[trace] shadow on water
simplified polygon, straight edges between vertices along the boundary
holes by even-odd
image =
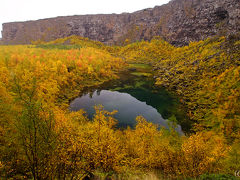
[[[163,88],[155,88],[154,83],[153,75],[150,68],[143,67],[137,68],[131,68],[127,71],[119,74],[120,79],[107,82],[98,87],[92,88],[85,92],[85,94],[77,98],[70,103],[70,109],[73,111],[78,111],[79,109],[83,109],[88,113],[89,118],[93,118],[95,112],[94,105],[101,104],[103,105],[105,110],[111,111],[114,110],[118,110],[118,113],[114,116],[118,121],[118,127],[123,128],[128,126],[133,127],[136,125],[135,117],[141,114],[146,120],[167,128],[169,128],[169,125],[175,123],[182,125],[176,125],[176,130],[182,134],[182,128],[185,133],[191,128],[184,120],[185,116],[184,111],[176,97]],[[166,121],[169,119],[176,122],[172,122]]]

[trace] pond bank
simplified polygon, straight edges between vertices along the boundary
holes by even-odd
[[[182,132],[181,127],[176,124],[181,124],[181,123],[185,117],[185,114],[176,96],[163,88],[157,88],[154,84],[154,75],[151,66],[143,64],[130,64],[127,68],[127,70],[119,73],[119,79],[110,81],[104,83],[99,86],[86,89],[82,95],[71,102],[70,107],[71,110],[76,111],[82,108],[86,110],[90,118],[92,118],[94,113],[93,105],[102,104],[107,111],[118,110],[118,112],[115,117],[119,122],[118,126],[121,127],[128,127],[126,126],[134,127],[136,123],[135,119],[137,115],[141,115],[149,121],[162,126],[169,127],[169,124],[175,123],[179,132]],[[189,127],[183,126],[183,131],[187,131]]]

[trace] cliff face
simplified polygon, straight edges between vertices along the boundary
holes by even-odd
[[[127,39],[130,41],[145,40],[149,40],[154,36],[161,36],[166,40],[175,45],[184,45],[191,41],[198,41],[217,34],[233,34],[240,31],[240,0],[171,0],[168,4],[161,6],[157,6],[152,9],[147,9],[131,13],[103,15],[87,15],[60,17],[46,19],[34,21],[7,23],[3,24],[2,39],[5,44],[27,44],[34,40],[43,40],[48,41],[72,35],[78,35],[109,44],[118,44],[122,43]]]

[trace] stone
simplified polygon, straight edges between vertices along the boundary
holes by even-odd
[[[138,11],[133,13],[88,15],[84,15],[60,17],[32,21],[7,23],[3,24],[2,37],[2,42],[5,44],[28,44],[32,41],[40,40],[49,41],[73,35],[76,35],[86,37],[92,40],[100,41],[106,44],[123,44],[127,38],[128,42],[133,42],[143,40],[150,40],[155,36],[160,36],[165,40],[176,46],[180,46],[187,45],[189,42],[202,40],[217,35],[229,35],[238,33],[240,30],[240,0],[171,0],[168,4]]]

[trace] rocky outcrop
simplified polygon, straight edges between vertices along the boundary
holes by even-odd
[[[109,44],[120,44],[126,41],[149,40],[155,36],[160,36],[171,43],[178,46],[187,44],[191,41],[197,41],[219,34],[234,34],[240,31],[240,0],[172,0],[167,4],[150,9],[146,9],[132,13],[101,15],[85,15],[61,17],[52,18],[33,21],[7,23],[3,24],[2,39],[5,44],[27,44],[35,40],[41,40],[48,41],[72,35],[78,35]]]

